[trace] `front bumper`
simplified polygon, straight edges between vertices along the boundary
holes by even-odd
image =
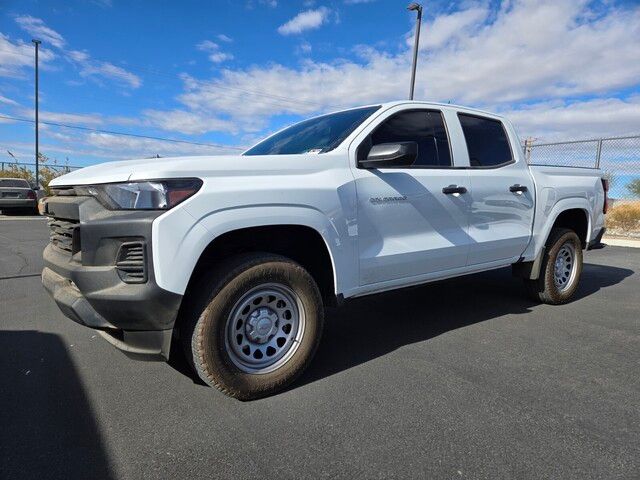
[[[43,255],[45,266],[42,273],[43,284],[65,316],[80,324],[97,330],[114,346],[134,356],[146,356],[168,358],[172,331],[182,299],[181,295],[161,289],[155,282],[151,249],[151,224],[161,212],[149,211],[110,211],[105,209],[92,197],[75,197],[58,199],[53,197],[47,200],[46,213],[52,218],[52,242],[46,248]],[[142,253],[144,273],[135,277],[128,276],[119,260],[122,249],[131,244],[138,245]],[[61,235],[55,226],[65,222],[74,225],[72,238],[66,243],[54,240]]]

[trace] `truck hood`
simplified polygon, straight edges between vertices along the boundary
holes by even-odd
[[[280,155],[250,156],[235,155],[179,157],[157,158],[109,162],[79,169],[52,180],[49,186],[70,186],[155,179],[222,176],[273,175],[280,173],[286,174],[318,171],[329,167],[328,157],[335,158],[335,154],[327,153],[318,158],[318,154]]]

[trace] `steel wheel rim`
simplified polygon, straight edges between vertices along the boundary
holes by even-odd
[[[271,372],[279,368],[287,362],[297,350],[304,334],[305,318],[303,306],[299,296],[287,286],[277,283],[270,283],[257,286],[247,292],[236,302],[227,318],[225,330],[225,346],[230,359],[238,368],[247,373],[262,374]]]
[[[575,246],[570,242],[565,242],[558,251],[554,265],[554,283],[557,289],[562,292],[568,289],[572,284],[575,277],[577,264],[575,258]]]

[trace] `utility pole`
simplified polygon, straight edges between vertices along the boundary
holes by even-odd
[[[419,45],[419,40],[423,6],[415,2],[408,5],[407,9],[410,11],[417,11],[416,29],[414,46],[413,53],[413,57],[411,79],[409,98],[410,100],[414,100],[414,92],[417,61]]]
[[[39,188],[39,66],[38,57],[40,41],[35,39],[31,39],[35,46],[35,183],[37,188]]]

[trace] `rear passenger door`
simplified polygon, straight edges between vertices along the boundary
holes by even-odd
[[[500,119],[464,113],[458,113],[469,156],[470,190],[469,232],[472,242],[468,257],[468,265],[478,265],[495,262],[510,263],[517,260],[525,249],[530,239],[534,208],[534,187],[532,178],[520,152],[514,150],[518,144],[515,132],[507,130]]]
[[[419,108],[403,110],[396,108],[391,110],[381,122],[364,131],[353,143],[349,150],[354,157],[354,172],[357,194],[357,223],[361,285],[388,283],[399,285],[437,276],[439,272],[465,267],[470,240],[468,234],[467,214],[468,206],[465,194],[446,193],[442,190],[452,186],[468,187],[466,169],[453,169],[453,157],[443,114],[440,110]],[[376,168],[368,169],[358,167],[357,159],[365,159],[372,145],[407,142],[417,142],[419,155],[412,166]]]

